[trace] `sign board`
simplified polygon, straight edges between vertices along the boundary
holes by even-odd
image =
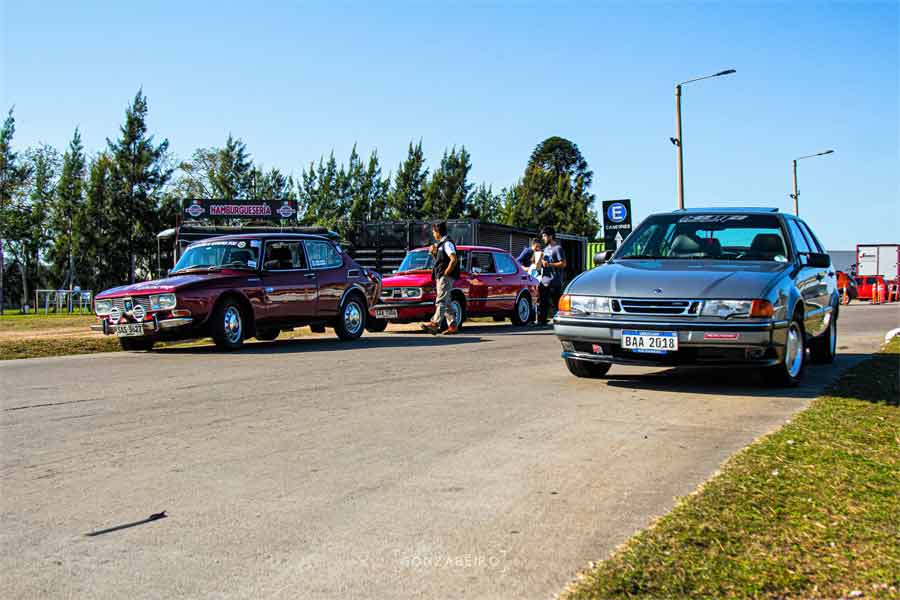
[[[183,199],[182,204],[182,219],[187,220],[206,220],[218,218],[252,220],[281,220],[297,218],[297,203],[293,200],[240,200],[218,199]]]
[[[602,202],[603,218],[603,227],[605,247],[608,250],[616,250],[630,233],[632,229],[632,225],[630,199],[625,199],[621,200],[607,200]]]

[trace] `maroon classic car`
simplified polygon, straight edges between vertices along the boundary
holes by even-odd
[[[538,285],[508,252],[497,248],[478,246],[457,246],[460,262],[461,277],[456,281],[450,300],[457,316],[457,326],[461,326],[465,318],[472,316],[489,316],[498,321],[510,318],[515,325],[527,324],[533,317],[535,302],[538,296]],[[395,274],[383,279],[380,303],[374,306],[367,328],[371,331],[381,331],[391,322],[405,323],[430,320],[434,312],[435,288],[431,275],[433,260],[428,248],[419,248],[409,252]]]
[[[106,290],[96,296],[94,309],[99,322],[91,328],[117,337],[125,350],[149,350],[156,341],[188,339],[211,336],[219,348],[230,350],[240,348],[244,339],[274,340],[281,331],[307,325],[317,332],[331,326],[341,340],[356,340],[365,329],[369,308],[377,300],[381,286],[380,276],[358,264],[329,239],[316,235],[267,233],[223,236],[200,241],[188,246],[167,278]]]

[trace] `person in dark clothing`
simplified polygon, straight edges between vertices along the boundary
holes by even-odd
[[[533,245],[528,245],[530,246],[525,246],[516,258],[516,261],[521,265],[526,268],[531,264],[533,253]]]
[[[549,318],[556,312],[562,292],[566,262],[565,253],[555,238],[555,230],[551,227],[544,227],[541,232],[543,240],[545,245],[541,262],[543,268],[539,293],[539,308],[538,325],[546,325]]]

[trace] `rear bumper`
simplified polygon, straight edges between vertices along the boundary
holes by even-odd
[[[773,321],[748,323],[714,322],[634,321],[558,317],[554,321],[554,331],[562,345],[562,356],[567,359],[622,364],[664,366],[766,366],[776,364],[783,359],[788,322]],[[641,330],[677,332],[679,350],[662,354],[647,354],[622,349],[622,330]]]
[[[190,328],[193,324],[195,320],[191,317],[180,317],[160,320],[146,321],[143,323],[144,335],[154,335],[162,333],[172,332],[181,328]],[[115,335],[114,326],[109,324],[108,320],[105,319],[98,323],[91,325],[91,330],[101,332],[105,335]]]

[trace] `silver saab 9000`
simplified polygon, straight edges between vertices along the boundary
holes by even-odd
[[[835,356],[839,299],[833,267],[821,243],[802,220],[773,209],[690,209],[649,216],[625,241],[615,253],[601,253],[594,261],[604,264],[575,278],[564,292],[554,324],[569,371],[578,377],[603,377],[613,363],[664,366],[754,366],[760,368],[765,380],[772,385],[795,385],[802,376],[807,357],[820,362],[831,362]]]

